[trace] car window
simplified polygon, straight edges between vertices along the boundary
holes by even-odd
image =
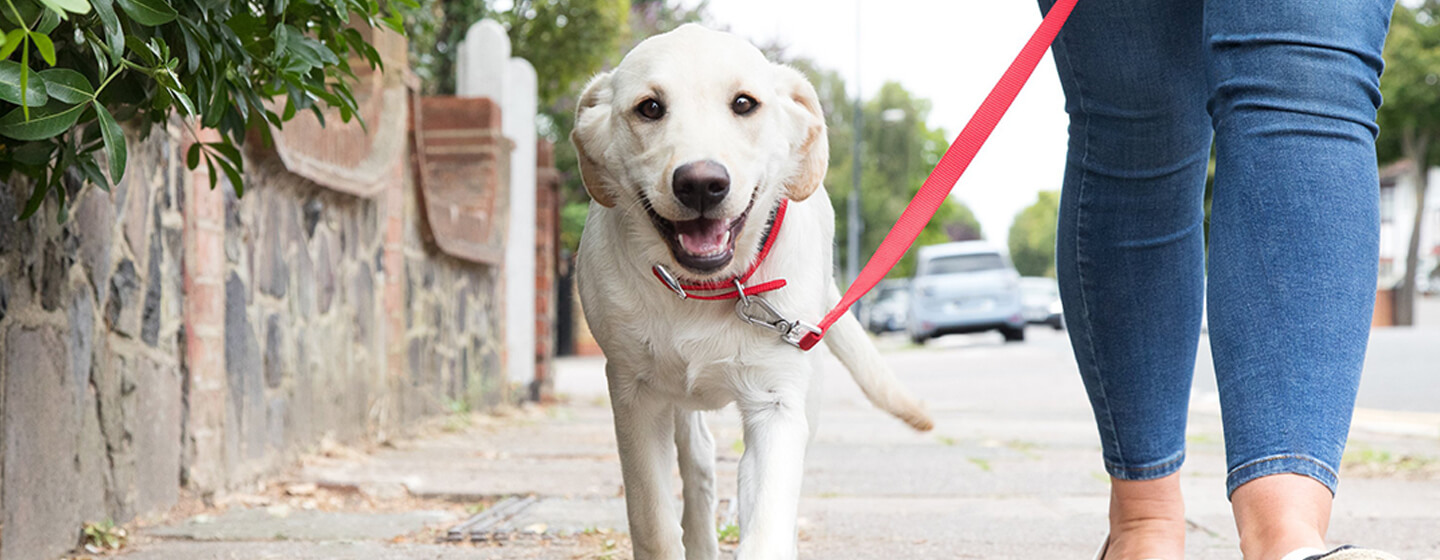
[[[955,255],[935,258],[929,261],[925,269],[925,275],[937,275],[986,271],[1006,268],[1004,262],[999,253],[976,253],[978,254]]]

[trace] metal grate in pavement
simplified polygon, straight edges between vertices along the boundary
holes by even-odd
[[[523,498],[509,497],[503,499],[484,511],[479,513],[449,530],[446,536],[446,541],[490,541],[506,538],[517,530],[510,522],[517,516],[539,500],[533,496]]]

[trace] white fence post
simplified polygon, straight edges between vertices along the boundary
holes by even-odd
[[[528,384],[535,379],[535,351],[536,193],[537,137],[535,123],[538,103],[537,77],[533,66],[525,60],[510,57],[511,49],[508,37],[503,27],[493,20],[483,20],[472,25],[458,48],[456,84],[457,95],[463,97],[486,97],[496,102],[501,109],[503,135],[515,143],[510,162],[509,222],[503,270],[505,289],[505,336],[507,352],[507,377],[511,382]]]

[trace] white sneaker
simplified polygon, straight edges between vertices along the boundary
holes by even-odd
[[[1326,552],[1318,549],[1308,548],[1299,549],[1284,556],[1281,560],[1399,560],[1395,556],[1385,552],[1371,549],[1365,549],[1347,545]]]
[[[1094,560],[1103,560],[1108,550],[1109,538],[1108,534],[1097,551],[1094,557]],[[1360,560],[1360,557],[1355,559],[1344,559],[1347,560]],[[1161,560],[1159,559],[1146,559],[1149,560]],[[1388,558],[1384,560],[1393,560]],[[1308,560],[1307,558],[1302,560]]]

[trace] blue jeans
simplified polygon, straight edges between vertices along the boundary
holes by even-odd
[[[1375,145],[1381,54],[1394,0],[1080,0],[1053,48],[1070,118],[1069,147],[1058,225],[1056,268],[1070,336],[1101,438],[1106,469],[1116,479],[1143,480],[1170,475],[1183,463],[1188,402],[1207,290],[1209,329],[1221,403],[1228,468],[1228,492],[1257,477],[1287,472],[1313,477],[1334,491],[1360,376],[1374,302],[1378,256],[1378,183]],[[1216,157],[1207,259],[1204,190],[1213,137]]]

